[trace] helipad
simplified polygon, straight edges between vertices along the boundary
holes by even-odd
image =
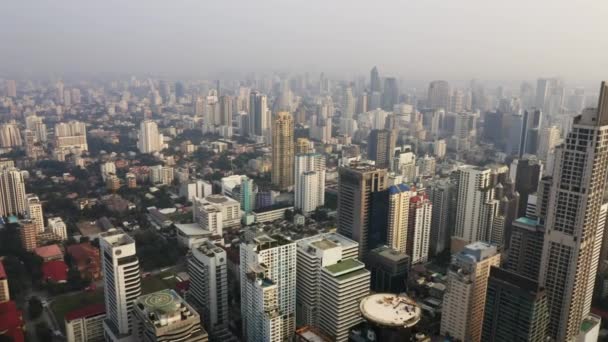
[[[364,298],[360,304],[360,309],[362,314],[365,319],[371,322],[382,326],[395,327],[402,327],[407,328],[413,326],[420,320],[421,310],[413,300],[406,296],[387,293],[380,293],[371,295]]]

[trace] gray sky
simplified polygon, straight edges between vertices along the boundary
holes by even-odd
[[[324,71],[338,73],[366,73],[374,65],[378,65],[382,74],[393,74],[415,79],[468,79],[473,77],[489,79],[516,79],[558,75],[569,79],[598,80],[608,76],[608,0],[248,0],[4,0],[0,8],[0,72],[142,72],[176,74],[202,74],[219,71]]]

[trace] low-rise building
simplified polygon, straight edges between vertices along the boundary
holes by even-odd
[[[106,316],[104,303],[100,303],[80,308],[66,314],[64,322],[65,324],[66,338],[68,342],[99,342],[104,341],[103,321]]]

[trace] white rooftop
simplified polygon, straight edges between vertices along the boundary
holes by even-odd
[[[361,301],[360,308],[363,317],[369,321],[383,326],[396,327],[403,327],[405,328],[413,326],[420,320],[421,314],[421,309],[415,302],[405,295],[399,295],[387,293],[380,293],[367,296]]]

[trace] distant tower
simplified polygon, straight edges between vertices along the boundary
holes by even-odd
[[[448,111],[450,102],[450,96],[449,85],[447,81],[440,80],[436,80],[431,82],[429,86],[427,100],[427,104],[429,108],[433,109],[437,109],[442,108]]]
[[[393,111],[394,106],[399,103],[399,93],[398,84],[396,78],[392,77],[387,77],[384,82],[383,102],[382,107],[385,110],[389,111]]]
[[[371,93],[377,92],[379,93],[382,91],[381,86],[381,82],[378,70],[376,66],[374,66],[371,71],[370,74],[370,89]]]
[[[535,109],[524,112],[523,125],[521,133],[521,137],[519,147],[519,155],[520,159],[524,154],[534,154],[538,151],[540,136],[540,129],[542,121],[542,111]]]
[[[294,126],[293,119],[290,113],[286,112],[278,112],[274,122],[272,132],[272,183],[282,189],[286,189],[294,185],[294,171],[293,167],[294,161]]]
[[[383,129],[373,129],[368,138],[368,159],[375,161],[376,167],[388,169],[391,165],[392,157],[392,153],[394,148],[392,136],[391,131]]]
[[[269,109],[268,111],[267,96],[258,92],[254,91],[250,93],[249,112],[249,136],[254,137],[263,137],[267,136],[270,129],[271,122]]]
[[[141,153],[153,153],[162,151],[163,141],[163,135],[159,133],[157,123],[151,120],[145,120],[141,122],[139,134],[138,147]]]
[[[141,279],[135,241],[128,235],[121,230],[111,230],[100,235],[100,249],[102,253],[102,261],[104,281],[104,293],[106,312],[106,318],[104,322],[104,334],[107,341],[135,341],[135,330],[133,314],[134,301],[141,295]]]

